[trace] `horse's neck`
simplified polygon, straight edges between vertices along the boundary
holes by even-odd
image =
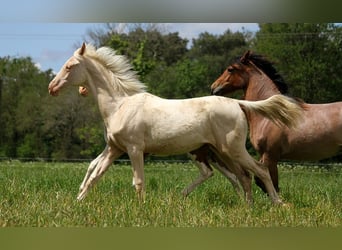
[[[250,77],[250,80],[247,89],[245,90],[245,94],[244,99],[246,100],[253,101],[264,100],[272,96],[281,93],[276,86],[269,77],[262,73],[263,74],[258,73]],[[257,114],[253,112],[246,112],[246,116],[249,124],[250,130],[250,137],[253,145],[258,142],[256,141],[258,137],[257,131],[260,131],[260,127],[264,126],[265,117],[261,115]]]
[[[99,110],[105,123],[106,123],[111,114],[113,114],[119,107],[124,97],[115,92],[113,87],[111,86],[112,82],[112,76],[110,72],[105,72],[101,74],[93,74],[89,77],[88,81],[99,108]]]
[[[245,91],[245,100],[255,101],[258,100],[263,100],[277,94],[280,94],[280,92],[276,86],[269,77],[264,74],[262,74],[256,73],[251,76],[250,75],[248,86],[246,90]]]

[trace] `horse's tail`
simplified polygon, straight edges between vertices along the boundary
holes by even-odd
[[[283,95],[275,95],[265,100],[257,101],[250,101],[240,100],[238,101],[241,108],[246,111],[256,112],[264,116],[272,121],[276,124],[280,126],[286,125],[286,126],[291,128],[297,126],[302,115],[303,109],[304,111],[304,106],[303,102],[298,99],[291,98]]]

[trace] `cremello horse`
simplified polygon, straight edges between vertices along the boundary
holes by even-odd
[[[247,174],[250,170],[264,182],[273,203],[278,204],[283,203],[274,188],[267,168],[253,159],[248,153],[245,147],[248,123],[242,109],[262,114],[279,124],[294,126],[301,115],[302,109],[296,101],[290,98],[279,95],[274,96],[267,100],[256,102],[243,101],[214,96],[181,100],[166,100],[145,92],[145,86],[139,80],[125,57],[115,54],[115,51],[107,47],[103,47],[96,50],[93,46],[83,44],[66,62],[56,76],[49,85],[49,93],[55,97],[61,88],[72,85],[80,85],[89,88],[96,100],[106,128],[107,144],[104,150],[90,165],[83,181],[77,199],[82,200],[90,188],[105,172],[114,160],[126,152],[131,161],[135,186],[139,199],[144,200],[144,154],[167,155],[181,154],[194,151],[205,147],[225,164],[230,171],[236,175],[246,194],[247,201],[252,201],[251,188],[251,177]],[[191,190],[200,183],[190,184]],[[222,174],[229,171],[220,167]]]

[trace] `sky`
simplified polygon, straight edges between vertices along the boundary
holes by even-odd
[[[94,30],[104,28],[104,23],[55,23],[38,22],[34,23],[20,22],[0,22],[0,57],[31,57],[34,63],[42,70],[52,69],[54,72],[58,72],[61,67],[64,63],[73,53],[77,47],[77,44],[81,44],[85,39],[88,30]],[[232,32],[241,31],[243,29],[254,32],[258,30],[258,25],[255,23],[164,23],[163,25],[168,32],[178,32],[182,38],[187,38],[190,42],[193,38],[197,38],[200,33],[207,32],[217,35],[225,32],[229,28]]]
[[[321,18],[324,6],[328,5],[329,9],[324,11],[331,23],[331,18],[341,17],[339,8],[327,4],[322,6],[319,1],[317,10],[311,0],[310,5],[298,3],[302,1],[284,0],[213,0],[209,1],[201,0],[175,0],[171,1],[165,0],[102,0],[93,1],[85,0],[9,0],[0,0],[1,7],[0,16],[0,57],[8,56],[15,57],[30,57],[43,70],[51,69],[56,73],[76,48],[76,44],[81,44],[84,40],[88,29],[95,29],[102,26],[106,22],[124,22],[128,23],[155,22],[161,22],[167,25],[167,30],[171,32],[179,32],[180,36],[190,41],[201,33],[206,31],[212,34],[221,34],[229,28],[234,32],[244,29],[253,32],[258,30],[257,23],[293,21],[312,21],[315,14]]]

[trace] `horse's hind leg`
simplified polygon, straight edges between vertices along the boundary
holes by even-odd
[[[279,196],[274,187],[267,167],[253,159],[248,153],[245,149],[244,154],[239,157],[238,161],[243,168],[250,171],[259,178],[260,178],[262,182],[263,182],[268,193],[271,199],[274,204],[283,204],[283,203]]]
[[[92,163],[96,160],[96,161],[94,166],[88,166],[93,168],[90,175],[87,172],[83,187],[80,191],[77,197],[77,200],[81,200],[85,197],[88,192],[90,187],[94,185],[103,175],[108,168],[114,160],[124,153],[123,152],[117,149],[112,147],[106,146],[105,150],[95,159]]]
[[[237,193],[238,194],[241,196],[242,195],[241,190],[242,192],[240,185],[239,186],[239,181],[237,177],[234,173],[232,173],[228,166],[222,162],[222,160],[215,155],[213,155],[210,159],[209,157],[210,163],[213,166],[230,181],[233,187]]]
[[[132,148],[128,149],[128,154],[131,161],[133,172],[133,183],[136,190],[137,195],[140,202],[144,202],[145,200],[145,186],[144,165],[144,155],[143,151],[139,150],[137,147],[133,146]]]
[[[199,150],[193,151],[190,153],[188,153],[189,158],[193,161],[198,168],[200,172],[200,174],[196,180],[194,181],[187,187],[182,191],[183,196],[185,197],[189,195],[196,187],[208,179],[212,176],[213,176],[213,169],[212,169],[207,161],[207,152],[209,151],[199,151],[200,149]]]

